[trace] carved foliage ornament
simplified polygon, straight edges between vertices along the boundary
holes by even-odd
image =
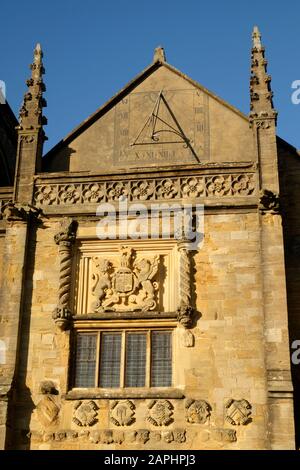
[[[235,425],[245,425],[251,422],[251,413],[252,407],[250,403],[245,399],[239,400],[229,399],[225,406],[226,410],[226,419],[230,424]]]
[[[150,259],[135,259],[132,249],[123,245],[120,249],[120,254],[119,267],[115,268],[109,260],[105,259],[94,258],[95,271],[92,277],[93,281],[92,294],[97,299],[92,306],[94,312],[117,311],[135,311],[139,310],[144,311],[154,310],[157,304],[155,297],[155,292],[159,285],[153,280],[158,270],[159,257],[155,256]]]
[[[135,421],[134,414],[135,416],[135,406],[132,401],[125,400],[123,401],[114,401],[111,406],[110,415],[110,419],[113,424],[117,426],[128,426]]]
[[[166,426],[173,422],[173,417],[172,419],[173,411],[173,405],[167,400],[152,400],[148,406],[149,410],[149,414],[147,419],[152,425],[157,426]]]
[[[97,405],[94,401],[89,401],[87,402],[83,401],[79,401],[75,403],[73,414],[73,421],[76,425],[81,426],[92,426],[98,422],[98,415],[97,411],[99,409]]]

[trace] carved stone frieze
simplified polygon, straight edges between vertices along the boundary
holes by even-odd
[[[128,426],[132,424],[135,420],[134,416],[135,414],[135,406],[133,402],[129,400],[122,400],[120,401],[115,401],[111,404],[110,413],[110,419],[113,424],[117,426]]]
[[[120,430],[102,429],[97,429],[93,430],[83,429],[78,431],[65,429],[59,430],[55,432],[47,431],[40,432],[36,431],[26,432],[27,436],[33,441],[42,442],[49,442],[54,441],[58,442],[79,440],[88,443],[88,441],[92,444],[101,444],[110,445],[115,444],[122,445],[123,443],[130,444],[134,444],[138,446],[146,444],[150,445],[161,441],[167,444],[184,444],[188,439],[187,433],[186,429],[180,428],[175,428],[162,431],[158,430],[138,429],[125,432]],[[238,441],[235,429],[217,428],[213,427],[197,432],[197,437],[201,442],[214,441],[220,443],[229,444]]]
[[[162,178],[124,181],[119,181],[67,184],[41,184],[36,186],[35,197],[35,201],[37,205],[73,205],[104,202],[118,202],[120,197],[126,197],[129,201],[165,200],[207,197],[216,197],[221,198],[227,196],[237,197],[242,196],[250,196],[254,194],[256,187],[254,173],[235,173],[228,174],[198,176],[198,175],[186,177],[161,179]]]
[[[208,420],[210,416],[211,412],[211,406],[204,400],[191,400],[191,399],[186,401],[186,418],[187,422],[195,424],[205,424]]]
[[[226,421],[233,425],[245,425],[252,421],[251,416],[252,411],[252,407],[250,403],[245,399],[239,400],[229,399],[225,406],[226,412]]]
[[[152,425],[157,426],[166,426],[173,422],[173,406],[171,402],[167,400],[153,400],[148,404],[149,412],[147,419]]]
[[[106,259],[102,259],[97,257],[93,258],[94,264],[92,294],[96,299],[93,305],[93,311],[99,313],[110,311],[122,312],[123,311],[147,311],[155,309],[157,304],[155,291],[157,290],[158,284],[154,279],[158,269],[159,257],[135,259],[133,250],[123,245],[120,249],[120,255],[119,266],[114,268],[112,262]]]
[[[98,422],[98,405],[92,400],[87,402],[85,401],[79,401],[75,403],[73,413],[73,421],[76,425],[81,426],[92,426]]]

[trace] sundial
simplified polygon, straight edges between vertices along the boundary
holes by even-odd
[[[131,144],[132,145],[165,144],[182,143],[186,145],[191,143],[189,138],[185,134],[164,96],[162,91],[160,91],[152,111],[148,118],[135,139]]]
[[[160,165],[178,163],[198,163],[209,158],[209,149],[208,97],[200,90],[194,89],[168,90],[162,89],[158,91],[135,92],[131,93],[115,106],[114,164],[122,166],[133,166],[137,164],[154,165]]]

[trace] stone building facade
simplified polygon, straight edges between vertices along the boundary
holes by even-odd
[[[300,164],[298,151],[276,136],[276,118],[267,66],[259,30],[253,29],[250,90],[251,108],[249,118],[167,63],[163,48],[156,48],[153,63],[42,158],[45,135],[43,67],[41,45],[37,45],[15,139],[13,117],[5,128],[1,114],[1,157],[7,168],[15,167],[15,180],[1,174],[0,267],[1,300],[0,333],[0,448],[15,449],[295,449],[297,429],[297,399],[300,379],[296,364],[291,371],[290,342],[300,338],[299,307],[299,242],[300,238],[299,197]],[[199,231],[196,245],[185,226]],[[110,238],[98,235],[106,224]],[[131,232],[124,221],[124,214],[129,216]],[[132,237],[143,230],[143,237]]]

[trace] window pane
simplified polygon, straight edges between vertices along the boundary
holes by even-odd
[[[137,334],[133,333],[128,333],[126,336],[126,351],[125,386],[128,387],[145,387],[146,356],[146,333],[140,333]]]
[[[156,387],[164,387],[171,386],[172,382],[172,353],[171,332],[163,332],[153,331],[151,337],[151,386]]]
[[[74,386],[77,387],[95,387],[95,376],[96,358],[97,338],[97,334],[81,334],[77,334],[76,343],[75,369]]]
[[[101,345],[100,368],[100,387],[107,388],[115,388],[120,387],[120,373],[121,351],[121,333],[102,333],[101,338]]]

